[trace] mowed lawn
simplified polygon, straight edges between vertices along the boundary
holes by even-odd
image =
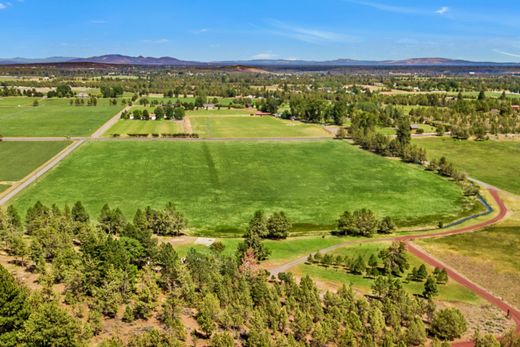
[[[517,306],[520,307],[520,291],[515,289],[520,288],[520,227],[502,227],[498,226],[469,234],[456,235],[443,238],[424,240],[418,242],[421,246],[471,279]]]
[[[168,120],[120,120],[103,135],[105,136],[111,136],[114,134],[118,134],[122,136],[129,134],[158,134],[167,133],[169,134],[182,132],[180,128],[174,121]]]
[[[53,157],[72,142],[66,141],[24,142],[1,141],[0,144],[0,181],[18,181]]]
[[[476,141],[462,141],[449,138],[429,138],[417,140],[414,142],[427,150],[427,155],[429,159],[438,158],[444,156],[456,166],[466,172],[472,177],[516,194],[520,194],[520,180],[516,179],[520,170],[520,142]]]
[[[343,267],[331,266],[327,267],[317,264],[304,264],[299,266],[295,269],[295,273],[299,275],[308,275],[315,279],[323,282],[329,286],[334,287],[339,287],[343,284],[352,284],[355,289],[365,293],[370,293],[375,278],[349,273]],[[479,297],[469,290],[450,279],[447,284],[438,286],[439,294],[435,299],[444,301],[459,302],[474,304],[481,303]],[[354,259],[361,255],[367,263],[369,258],[373,253],[376,257],[382,249],[387,248],[391,243],[384,243],[360,244],[360,245],[339,249],[331,253],[333,256],[340,255],[343,257],[347,256]],[[407,257],[410,267],[402,277],[403,288],[413,295],[422,295],[424,288],[424,282],[407,281],[406,277],[413,267],[419,267],[423,262],[418,258],[407,252]],[[426,264],[428,273],[432,273],[434,268]],[[381,260],[378,260],[378,267],[383,267]]]
[[[62,206],[80,200],[95,217],[104,203],[109,202],[113,207],[118,206],[131,218],[138,207],[152,206],[159,208],[171,200],[189,217],[191,229],[200,233],[214,231],[241,232],[254,212],[261,208],[268,212],[285,210],[297,230],[321,230],[334,227],[336,219],[346,209],[370,208],[380,216],[390,215],[404,226],[419,222],[436,223],[439,219],[450,220],[464,212],[462,192],[458,186],[434,174],[415,167],[367,153],[345,142],[329,140],[317,142],[277,142],[245,141],[211,142],[131,141],[91,142],[83,145],[43,179],[27,189],[15,202],[23,210],[39,200],[48,204],[56,203]]]
[[[72,136],[86,136],[91,134],[118,112],[122,109],[121,105],[113,106],[109,105],[109,100],[105,99],[98,99],[98,106],[69,106],[69,99],[41,99],[25,97],[7,97],[5,98],[0,98],[0,135],[14,137],[33,137]],[[38,100],[39,106],[36,107],[32,106],[34,100]]]
[[[240,116],[233,117],[227,116],[225,117],[213,116],[199,117],[190,117],[191,124],[194,132],[205,138],[274,138],[297,137],[324,137],[331,136],[321,126],[313,124],[307,124],[295,121],[284,120],[269,116],[262,117]]]

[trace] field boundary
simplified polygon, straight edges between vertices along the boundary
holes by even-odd
[[[128,111],[130,110],[131,106],[127,106],[117,113],[106,122],[97,129],[94,133],[90,135],[90,138],[98,138],[102,137],[105,132],[106,132],[114,125],[118,122],[123,112]]]
[[[68,146],[44,164],[39,167],[26,176],[16,184],[12,186],[2,193],[0,195],[0,206],[4,205],[8,202],[20,192],[45,174],[53,168],[58,164],[82,144],[86,141],[85,140],[73,141],[69,146]]]

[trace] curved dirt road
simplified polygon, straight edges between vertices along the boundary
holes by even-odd
[[[473,282],[458,272],[454,269],[438,260],[416,245],[411,242],[416,239],[424,239],[449,236],[477,231],[497,223],[505,218],[508,212],[507,208],[494,187],[487,186],[487,188],[498,207],[498,214],[494,217],[488,220],[472,225],[447,231],[441,231],[436,233],[408,235],[385,239],[363,240],[350,241],[336,245],[320,250],[320,253],[327,253],[344,247],[362,243],[369,243],[385,241],[400,241],[406,244],[407,250],[431,266],[445,268],[450,278],[465,287],[492,304],[510,316],[516,324],[516,331],[520,333],[520,311],[515,308],[477,284]],[[273,275],[286,271],[295,266],[305,263],[307,256],[303,256],[285,264],[276,267],[269,270]],[[467,347],[475,345],[470,341],[454,342],[452,346],[463,347]]]

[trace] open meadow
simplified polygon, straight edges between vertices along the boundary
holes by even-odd
[[[172,200],[188,217],[192,232],[209,233],[215,231],[235,233],[243,229],[255,210],[263,209],[268,212],[284,210],[293,223],[294,230],[324,230],[333,228],[340,213],[347,209],[370,208],[380,216],[391,215],[400,225],[435,224],[440,220],[452,220],[465,213],[465,200],[458,186],[434,174],[413,166],[390,160],[365,152],[347,143],[332,140],[315,142],[278,142],[244,141],[220,142],[173,142],[165,141],[143,142],[87,142],[42,179],[22,193],[15,203],[22,211],[39,200],[45,203],[62,205],[81,200],[92,215],[96,217],[104,202],[119,206],[130,219],[137,208],[149,205],[158,208]]]
[[[1,160],[0,169],[0,181],[18,181],[50,159],[71,143],[69,141],[19,142],[4,141],[0,143],[0,156]]]
[[[0,135],[10,137],[42,137],[65,136],[86,136],[91,134],[109,119],[122,109],[121,105],[113,106],[109,104],[109,99],[99,99],[97,106],[71,106],[68,99],[44,99],[24,97],[5,97],[0,99]],[[36,99],[40,105],[36,106],[32,105]]]
[[[307,124],[296,121],[284,120],[269,116],[259,117],[245,117],[241,116],[235,117],[228,117],[209,116],[207,117],[191,117],[190,120],[193,128],[193,132],[198,134],[202,137],[209,138],[273,138],[296,137],[324,137],[331,136],[321,126],[314,124]]]
[[[516,194],[520,194],[520,180],[517,179],[520,165],[520,142],[477,141],[466,141],[456,140],[449,138],[427,138],[414,140],[416,144],[426,149],[429,160],[444,156],[458,168],[464,171],[472,177]]]

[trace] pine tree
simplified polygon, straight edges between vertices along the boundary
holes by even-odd
[[[59,307],[56,302],[51,301],[43,303],[33,311],[24,325],[26,331],[23,335],[23,339],[26,344],[32,346],[83,346],[80,324],[67,313]]]
[[[467,323],[464,317],[461,312],[457,309],[453,308],[447,308],[439,311],[435,313],[433,319],[431,323],[431,331],[434,336],[440,339],[445,340],[452,340],[461,336],[466,332],[467,328]]]
[[[266,225],[267,229],[267,237],[273,239],[283,239],[287,238],[291,224],[283,211],[275,212],[268,220]]]
[[[80,201],[77,201],[73,206],[72,210],[71,211],[71,216],[72,220],[77,222],[84,223],[88,223],[90,219],[90,218],[86,210]]]
[[[357,274],[363,274],[366,269],[366,264],[364,259],[360,254],[353,263],[352,265],[351,272]]]
[[[431,298],[439,294],[438,293],[437,283],[434,277],[430,276],[429,275],[425,283],[423,293],[422,293],[425,298]]]
[[[423,345],[427,337],[426,333],[426,329],[424,324],[420,318],[415,318],[410,324],[406,333],[405,340],[408,345],[416,346]]]
[[[417,277],[418,281],[423,281],[428,275],[428,273],[425,265],[423,264],[421,264],[418,269],[417,272]]]
[[[18,337],[24,329],[23,325],[31,313],[31,307],[28,300],[28,293],[26,289],[16,282],[14,278],[4,267],[0,265],[0,345],[7,347],[19,345]]]

